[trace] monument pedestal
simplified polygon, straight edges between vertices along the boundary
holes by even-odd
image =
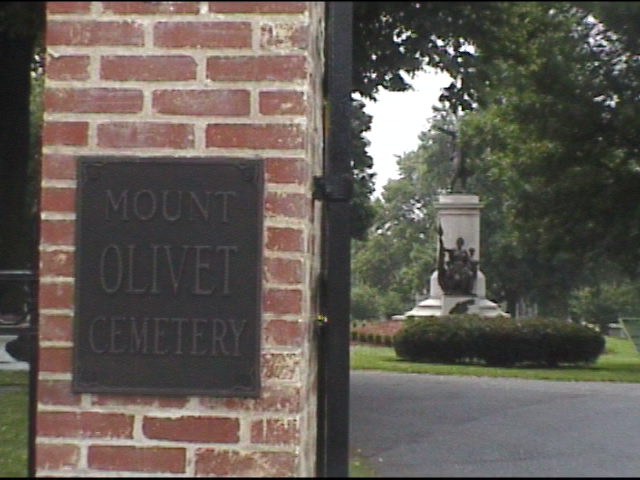
[[[444,295],[440,298],[436,298],[430,297],[420,302],[411,310],[405,313],[403,317],[436,316],[442,316],[452,314],[461,314],[465,313],[472,314],[477,314],[486,317],[509,316],[507,313],[503,312],[497,304],[485,298],[479,298],[471,296],[449,295]]]
[[[445,248],[452,249],[456,245],[457,239],[462,238],[467,249],[472,250],[475,260],[480,261],[480,211],[482,206],[477,195],[463,194],[448,194],[439,196],[439,200],[435,205],[437,213],[437,220],[442,229],[442,242]],[[478,269],[472,290],[469,295],[455,294],[445,294],[438,281],[438,270],[432,273],[430,281],[430,294],[428,298],[419,302],[413,309],[405,313],[405,317],[414,316],[440,316],[459,313],[473,313],[488,317],[503,316],[508,316],[498,305],[486,298],[486,283],[484,274]]]

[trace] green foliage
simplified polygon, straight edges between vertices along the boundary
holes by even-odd
[[[380,310],[377,301],[378,290],[366,284],[356,284],[351,289],[351,318],[357,320],[366,320],[377,319],[380,315]]]
[[[374,190],[374,175],[371,171],[373,160],[366,150],[370,143],[364,136],[364,133],[370,130],[372,117],[364,111],[364,102],[353,98],[351,113],[352,140],[351,155],[354,191],[351,203],[350,232],[352,238],[361,240],[365,238],[374,216],[374,208],[371,203],[371,196]]]
[[[392,346],[396,328],[395,327],[389,330],[389,324],[387,324],[383,321],[375,321],[373,322],[352,322],[351,333],[351,340],[356,342],[382,346]],[[380,330],[382,326],[382,331]]]
[[[550,319],[529,319],[518,321],[503,317],[495,318],[484,318],[477,315],[451,315],[443,317],[415,317],[408,320],[404,328],[395,336],[394,344],[397,355],[401,358],[416,361],[447,363],[474,363],[483,362],[490,366],[512,366],[518,364],[552,366],[595,362],[604,349],[604,338],[598,333],[587,327],[573,323]]]
[[[406,154],[398,159],[400,178],[391,182],[385,187],[382,200],[375,201],[375,217],[366,242],[353,242],[352,267],[354,292],[362,285],[375,289],[378,293],[375,298],[380,314],[388,317],[395,314],[401,314],[414,306],[416,294],[422,294],[426,291],[431,273],[435,266],[435,214],[433,203],[437,193],[448,174],[451,145],[448,137],[434,128],[420,135],[421,142],[417,150]],[[433,123],[437,126],[447,126],[452,120],[444,111]]]
[[[351,349],[350,368],[357,370],[374,370],[400,372],[404,373],[485,377],[497,377],[565,381],[590,381],[640,383],[640,356],[630,340],[606,337],[606,349],[594,364],[565,366],[554,368],[535,368],[528,366],[524,368],[512,367],[491,367],[473,364],[448,364],[415,362],[399,359],[392,348],[363,345],[353,345]]]
[[[637,279],[640,273],[640,169],[636,133],[640,128],[640,104],[636,101],[640,82],[640,7],[634,2],[356,2],[355,9],[355,56],[354,89],[365,97],[374,98],[378,89],[407,90],[407,77],[425,65],[449,72],[453,79],[451,86],[443,91],[443,108],[457,115],[463,153],[475,172],[469,188],[483,199],[482,267],[491,299],[507,302],[511,312],[517,300],[524,297],[538,304],[541,313],[565,316],[569,311],[568,299],[570,291],[612,280]],[[425,227],[422,243],[433,233],[433,216],[429,206],[435,190],[428,185],[431,180],[442,188],[448,184],[448,146],[444,138],[436,139],[433,131],[424,133],[418,150],[403,157],[402,178],[388,184],[372,232],[391,232],[416,245],[415,224]],[[409,262],[402,266],[395,262],[390,274],[391,289],[407,297],[423,291],[433,264]],[[394,244],[392,250],[409,253],[409,247]],[[428,242],[426,250],[416,255],[421,260],[430,256]],[[389,249],[389,240],[372,247]],[[616,271],[615,275],[601,275],[602,270]]]
[[[548,278],[547,283],[534,286],[538,292],[558,292],[559,300],[572,288],[586,282],[592,273],[584,265],[593,265],[604,259],[616,263],[626,274],[635,275],[640,253],[637,247],[640,175],[637,170],[636,146],[626,142],[640,126],[635,118],[638,106],[633,99],[640,76],[637,62],[604,26],[593,22],[585,13],[569,4],[542,4],[534,2],[513,7],[522,14],[513,27],[530,40],[519,45],[518,51],[499,52],[488,45],[477,49],[486,53],[485,76],[490,83],[478,95],[482,100],[480,108],[463,121],[476,143],[486,179],[498,180],[507,222],[521,251],[534,253],[539,263],[530,262],[533,278]],[[542,24],[547,26],[543,32],[537,31]]]
[[[569,300],[570,313],[574,319],[597,325],[602,333],[607,333],[607,324],[616,323],[619,317],[636,315],[640,313],[640,287],[636,284],[626,282],[621,284],[615,283],[605,283],[578,288],[571,293]]]
[[[437,2],[354,2],[354,65],[353,80],[354,90],[371,99],[380,87],[393,91],[402,91],[410,88],[402,71],[410,75],[421,69],[425,63],[434,68],[448,72],[455,80],[443,94],[449,103],[456,106],[451,110],[469,109],[473,102],[473,91],[462,87],[467,75],[475,69],[475,56],[469,52],[470,40],[485,36],[489,41],[499,39],[500,27],[504,22],[505,12],[510,8],[502,2]]]

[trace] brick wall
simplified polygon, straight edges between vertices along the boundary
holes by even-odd
[[[36,455],[38,476],[87,476],[119,474],[189,476],[307,476],[315,474],[315,352],[313,346],[314,284],[318,268],[319,207],[311,200],[311,177],[320,173],[323,4],[317,2],[47,2],[45,118],[43,138],[40,263],[40,347]],[[76,156],[94,155],[261,158],[266,172],[263,248],[262,391],[258,399],[92,394],[71,393],[74,305],[74,247]]]

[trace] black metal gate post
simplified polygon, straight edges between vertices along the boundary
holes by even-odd
[[[326,9],[325,78],[325,131],[324,176],[316,179],[315,197],[324,201],[323,222],[323,287],[320,309],[326,319],[319,336],[318,413],[318,451],[317,474],[324,477],[348,477],[349,449],[349,385],[350,293],[350,204],[352,185],[351,158],[351,127],[350,123],[352,58],[352,23],[353,9],[352,2],[328,2]]]

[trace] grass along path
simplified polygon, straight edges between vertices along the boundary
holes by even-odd
[[[406,373],[423,373],[439,375],[449,375],[491,377],[506,377],[532,379],[574,381],[594,381],[640,383],[640,355],[630,340],[606,337],[605,351],[594,364],[576,367],[577,366],[550,368],[505,368],[487,367],[479,365],[454,365],[430,363],[419,363],[402,360],[397,357],[393,348],[358,344],[351,346],[351,369],[392,371]]]
[[[497,368],[472,365],[450,365],[408,362],[398,359],[393,348],[362,345],[356,344],[351,347],[351,369],[379,370],[409,373],[424,373],[440,375],[476,376],[495,377],[511,377],[533,379],[576,381],[595,381],[640,383],[640,356],[631,341],[607,336],[605,353],[601,355],[595,364],[581,367],[537,368]],[[0,477],[26,477],[27,469],[27,435],[28,396],[27,391],[28,373],[19,371],[0,371],[0,410],[2,414],[0,424]],[[350,465],[350,477],[375,477],[374,471],[359,456],[353,456]]]
[[[28,372],[20,371],[0,371],[0,477],[10,478],[27,476],[28,434]]]

